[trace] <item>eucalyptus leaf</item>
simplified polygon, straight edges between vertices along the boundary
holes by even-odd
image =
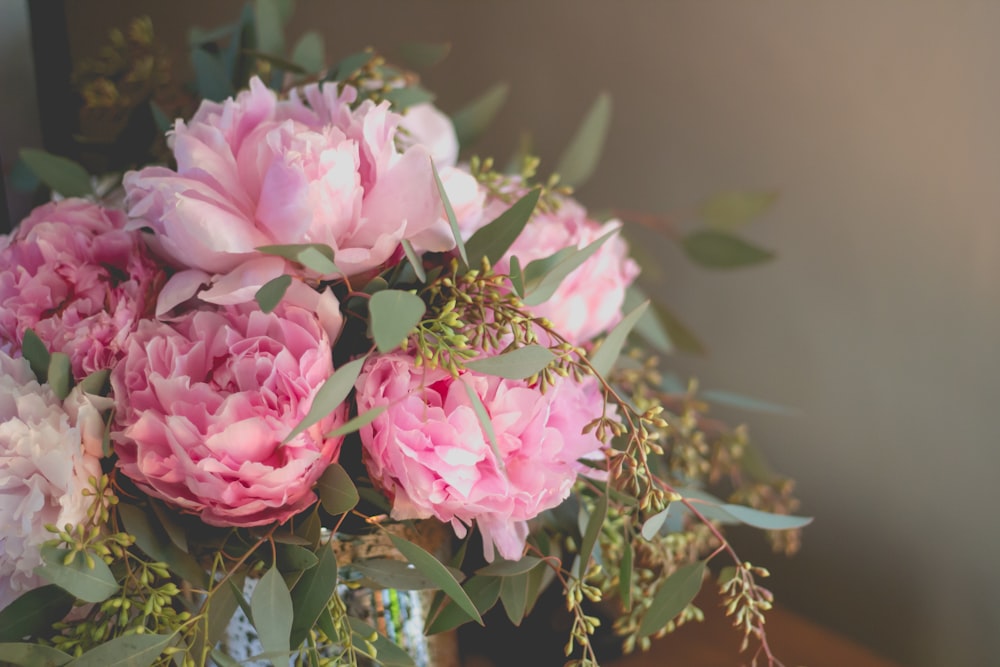
[[[0,611],[0,642],[16,642],[26,637],[40,635],[51,630],[52,623],[62,620],[73,606],[74,597],[54,584],[48,584],[25,592]],[[0,660],[4,659],[3,651],[0,651]]]
[[[86,197],[94,194],[89,174],[81,165],[64,157],[54,155],[43,150],[35,149],[21,149],[19,153],[20,158],[34,174],[38,179],[52,190],[66,197]]]
[[[192,655],[202,655],[207,648],[215,645],[223,635],[239,604],[237,598],[237,591],[242,589],[245,578],[241,575],[237,575],[211,590],[210,595],[205,601],[202,606],[203,613],[207,614],[206,622],[195,624],[194,637],[189,640]]]
[[[157,129],[162,134],[164,134],[172,128],[174,123],[166,114],[160,106],[150,99],[149,104],[150,111]]]
[[[264,53],[279,56],[284,55],[285,45],[282,16],[282,10],[276,0],[255,0],[254,5],[256,21],[256,48]]]
[[[470,102],[451,117],[458,138],[459,144],[463,149],[472,145],[489,127],[505,103],[509,93],[510,86],[506,83],[497,83],[492,86],[484,93]]]
[[[279,304],[292,282],[292,276],[285,274],[272,279],[259,288],[255,294],[255,298],[261,310],[265,313],[271,313]]]
[[[591,107],[573,138],[558,163],[556,170],[563,184],[576,188],[584,184],[594,172],[599,160],[610,123],[612,105],[610,95],[603,92]]]
[[[754,509],[743,505],[723,504],[721,509],[740,522],[753,527],[768,530],[788,530],[801,528],[809,524],[814,520],[810,517],[777,514]]]
[[[38,644],[26,643],[0,643],[0,665],[14,665],[20,667],[60,667],[67,664],[72,660],[72,656],[52,647]]]
[[[679,614],[692,602],[700,590],[704,576],[706,565],[705,561],[697,561],[680,567],[666,579],[654,596],[650,606],[640,624],[637,636],[641,639],[658,631]]]
[[[435,98],[434,94],[418,85],[414,84],[403,88],[393,88],[384,94],[384,98],[389,100],[394,110],[402,112],[412,106],[432,102]]]
[[[373,581],[381,587],[402,590],[418,590],[439,589],[437,583],[425,575],[412,564],[389,558],[381,558],[355,562],[350,564],[350,569],[354,570]],[[448,569],[457,580],[464,578],[463,573],[459,570],[448,567]]]
[[[527,607],[527,601],[529,582],[529,572],[503,577],[501,587],[500,598],[509,619],[513,625],[519,626],[523,620]]]
[[[511,256],[510,261],[510,271],[509,269],[511,283],[514,290],[518,297],[523,298],[525,293],[524,290],[524,275],[521,267],[519,258],[516,256]]]
[[[88,375],[77,384],[81,392],[99,396],[104,394],[107,388],[110,375],[110,369],[102,369],[93,372]]]
[[[284,543],[279,543],[276,547],[277,566],[280,572],[303,572],[317,565],[318,559],[314,552],[298,544]]]
[[[199,96],[204,99],[220,102],[233,95],[233,87],[222,58],[200,47],[192,49],[191,58],[195,72],[196,86]]]
[[[290,646],[297,647],[301,645],[336,591],[338,576],[338,566],[335,553],[328,543],[320,547],[318,554],[319,559],[316,566],[305,571],[291,592],[293,611],[293,620]]]
[[[336,81],[344,81],[348,79],[362,68],[369,64],[375,56],[370,50],[351,54],[342,59],[333,69],[332,74]]]
[[[484,614],[494,606],[499,598],[503,579],[499,577],[475,575],[467,580],[462,586],[480,613]],[[429,621],[425,630],[428,635],[449,631],[474,619],[450,599],[444,598],[444,602],[437,611],[429,616]]]
[[[45,544],[41,549],[43,564],[35,568],[35,574],[86,602],[97,603],[103,601],[118,591],[120,587],[107,565],[98,557],[91,557],[94,567],[90,568],[82,554],[78,554],[67,566],[63,561],[72,551]]]
[[[281,257],[297,263],[322,275],[340,274],[340,270],[334,262],[334,250],[325,244],[313,243],[301,244],[266,245],[255,248],[260,252]]]
[[[669,512],[669,503],[666,508],[646,519],[641,528],[641,534],[644,539],[648,541],[653,539],[658,534],[665,523]]]
[[[431,165],[441,201],[443,206],[454,238],[456,242],[456,247],[465,266],[469,266],[468,256],[452,205],[450,201],[437,169],[432,160]]]
[[[538,373],[548,366],[557,357],[550,349],[536,344],[530,344],[498,355],[467,362],[464,365],[475,372],[510,379],[520,379],[529,377]]]
[[[498,468],[505,472],[505,463],[500,451],[494,428],[490,416],[481,399],[473,387],[460,379],[463,385],[472,405],[474,411],[477,417],[491,447]]]
[[[484,625],[482,618],[474,604],[451,571],[436,558],[425,550],[417,545],[396,535],[390,534],[389,536],[396,548],[419,570],[430,579],[479,624]]]
[[[254,624],[258,637],[265,652],[274,653],[287,653],[290,648],[289,642],[292,626],[293,612],[291,595],[282,577],[276,568],[272,566],[259,580],[254,590],[250,603]]]
[[[706,224],[715,229],[726,231],[735,231],[770,208],[778,198],[778,193],[771,191],[730,191],[716,194],[705,201],[698,210],[699,216]]]
[[[150,508],[170,540],[177,548],[186,553],[188,552],[187,530],[180,524],[178,515],[175,510],[168,509],[162,504],[154,500],[150,500]]]
[[[345,513],[354,508],[359,501],[359,494],[350,476],[339,463],[331,463],[318,480],[317,485],[322,506],[329,514],[336,515]]]
[[[322,37],[317,31],[307,31],[302,35],[293,48],[291,60],[308,73],[320,72],[325,66],[326,59],[324,42]]]
[[[372,408],[346,422],[341,426],[328,433],[326,437],[337,437],[342,436],[359,431],[364,426],[371,423],[386,410],[386,406],[383,405]]]
[[[702,397],[714,404],[732,407],[754,412],[790,416],[800,414],[797,410],[793,408],[732,392],[721,390],[706,389],[700,392]]]
[[[114,638],[96,646],[68,664],[72,667],[148,667],[153,664],[175,639],[175,634],[133,634]]]
[[[412,657],[403,649],[370,626],[356,617],[348,616],[347,621],[353,634],[361,639],[370,640],[374,634],[374,641],[370,641],[375,648],[376,654],[373,659],[375,663],[384,667],[415,667],[415,663]]]
[[[380,352],[387,353],[399,347],[421,320],[426,311],[426,305],[420,297],[405,291],[388,289],[373,294],[369,302],[370,324],[376,346]]]
[[[594,254],[608,240],[619,231],[617,229],[608,232],[583,248],[579,249],[572,247],[561,250],[551,257],[532,261],[525,268],[525,293],[524,304],[535,307],[551,298],[565,278]]]
[[[273,69],[280,70],[284,73],[303,75],[309,73],[305,69],[293,61],[282,57],[265,52],[251,49],[243,49],[241,54],[265,62],[271,65]]]
[[[729,233],[717,230],[702,230],[691,233],[682,239],[682,247],[690,258],[706,267],[722,269],[743,267],[770,261],[775,256],[771,252],[757,247]]]
[[[529,571],[543,561],[540,558],[532,556],[524,556],[517,561],[503,560],[497,560],[486,566],[477,570],[477,574],[485,576],[499,576],[501,577],[522,574]]]
[[[400,242],[404,252],[418,279],[423,283],[427,283],[427,278],[420,255],[419,256],[408,239],[404,239]]]
[[[53,352],[50,357],[50,361],[47,373],[47,381],[54,394],[61,400],[65,400],[71,391],[73,380],[70,358],[65,353],[59,352]]]
[[[706,348],[692,331],[673,313],[664,305],[654,301],[652,305],[657,319],[665,330],[671,342],[678,351],[701,355],[706,353]]]
[[[609,502],[608,494],[604,493],[599,496],[593,512],[589,514],[586,530],[583,535],[578,556],[580,569],[578,575],[582,577],[587,571],[589,561],[599,537],[603,525],[607,517]]]
[[[623,550],[619,568],[618,592],[621,605],[623,610],[627,612],[631,611],[632,605],[632,578],[634,573],[633,568],[634,553],[632,543],[630,539],[626,538],[623,542]]]
[[[659,319],[656,314],[655,308],[646,311],[636,323],[634,331],[658,351],[665,354],[670,354],[675,351],[675,347],[664,325]],[[622,307],[623,312],[629,312],[642,303],[650,299],[638,284],[634,283],[626,288],[625,297]]]
[[[444,60],[452,49],[450,43],[409,42],[400,45],[397,50],[398,64],[414,69],[424,69],[437,64]]]
[[[151,558],[165,563],[174,572],[199,586],[204,587],[208,586],[208,576],[195,558],[174,543],[165,529],[155,523],[152,517],[140,507],[123,501],[118,506],[119,517],[126,531],[135,537],[137,546]]]
[[[494,220],[475,232],[466,243],[466,252],[477,267],[481,258],[486,257],[492,265],[498,263],[521,233],[534,212],[541,190],[535,187]]]
[[[630,332],[649,306],[647,301],[630,312],[619,322],[605,338],[598,349],[590,355],[590,363],[593,368],[600,376],[604,377],[610,372],[622,349]]]
[[[33,330],[29,328],[25,332],[22,339],[22,348],[21,353],[23,358],[27,360],[32,371],[40,383],[46,382],[49,365],[51,357],[45,345]]]
[[[366,355],[345,364],[335,370],[334,374],[327,379],[317,392],[307,413],[300,423],[290,433],[282,443],[287,443],[340,407],[351,391],[368,356]]]

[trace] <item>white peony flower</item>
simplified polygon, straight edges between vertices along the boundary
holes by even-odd
[[[48,386],[38,384],[26,360],[0,352],[0,609],[4,608],[23,593],[44,583],[33,571],[41,564],[40,547],[53,537],[44,525],[78,524],[85,519],[92,498],[83,495],[91,477],[99,477],[103,423],[100,411],[111,404],[109,400],[85,395],[75,389],[62,403]]]

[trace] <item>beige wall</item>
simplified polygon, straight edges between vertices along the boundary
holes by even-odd
[[[751,422],[753,433],[785,471],[799,479],[805,510],[817,516],[800,557],[788,563],[772,560],[775,588],[783,602],[912,665],[986,665],[997,658],[1000,623],[1000,542],[993,490],[1000,467],[997,402],[1000,386],[1000,288],[1000,78],[1000,3],[964,0],[690,1],[385,1],[362,3],[301,2],[294,29],[322,28],[332,53],[345,53],[367,44],[390,46],[407,39],[452,41],[454,55],[426,78],[450,111],[497,79],[513,83],[512,98],[487,149],[505,158],[520,128],[531,128],[550,167],[583,110],[601,88],[612,92],[616,106],[610,145],[598,174],[580,196],[594,207],[624,206],[661,213],[684,212],[715,190],[746,187],[778,188],[783,199],[750,235],[781,254],[772,265],[727,275],[697,270],[665,243],[650,248],[661,257],[662,293],[706,340],[713,353],[707,360],[677,360],[678,371],[700,375],[704,386],[734,390],[799,408],[797,418],[724,414]],[[175,25],[216,24],[242,3],[133,2],[134,12],[148,11],[165,34]],[[85,51],[98,42],[113,2],[70,3],[76,49]]]

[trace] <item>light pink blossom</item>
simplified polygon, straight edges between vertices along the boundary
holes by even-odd
[[[0,610],[8,605],[22,593],[45,583],[34,574],[34,569],[42,563],[39,550],[44,543],[54,537],[45,527],[48,523],[61,527],[67,524],[77,525],[86,519],[90,498],[82,493],[91,486],[88,479],[101,477],[99,460],[104,427],[101,411],[111,405],[109,400],[88,396],[74,390],[64,402],[59,400],[47,385],[39,385],[25,360],[0,352],[0,528]]]
[[[64,352],[70,356],[74,376],[79,379],[96,370],[113,366],[120,357],[128,338],[140,318],[151,312],[159,289],[165,279],[163,273],[147,250],[138,232],[124,231],[125,214],[79,199],[68,199],[36,208],[0,246],[0,340],[9,343],[14,351],[19,350],[25,331],[32,328],[50,350]]]
[[[131,340],[126,358],[112,373],[112,385],[117,403],[115,443],[121,470],[143,490],[199,516],[209,525],[250,526],[284,521],[316,500],[312,487],[329,463],[337,459],[343,438],[324,435],[344,422],[345,408],[338,409],[286,443],[282,443],[307,412],[319,388],[333,372],[329,337],[312,311],[285,305],[269,315],[250,306],[194,311],[169,324],[144,320]]]
[[[603,413],[603,397],[595,382],[579,384],[568,378],[543,393],[523,382],[466,372],[456,380],[442,370],[416,369],[411,358],[400,352],[371,359],[356,383],[359,415],[378,405],[388,408],[361,431],[365,460],[371,476],[393,500],[393,519],[435,518],[450,523],[460,538],[474,522],[482,533],[486,557],[492,561],[495,547],[504,559],[520,558],[528,531],[527,521],[567,499],[578,474],[593,472],[579,460],[602,456],[602,443],[592,434],[582,434],[583,426]],[[481,425],[465,387],[472,387],[488,411],[497,440],[498,458]]]

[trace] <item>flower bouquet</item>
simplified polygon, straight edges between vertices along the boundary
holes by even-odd
[[[537,180],[538,160],[523,154],[508,171],[478,157],[459,162],[460,147],[497,107],[494,93],[450,118],[437,109],[415,75],[366,50],[328,67],[315,34],[306,35],[287,60],[276,38],[278,4],[260,1],[231,26],[193,38],[197,109],[169,124],[166,143],[150,138],[150,166],[134,161],[122,178],[91,179],[76,163],[37,151],[23,152],[24,164],[57,193],[0,241],[0,661],[21,665],[433,664],[418,640],[476,621],[497,604],[518,625],[547,587],[561,590],[572,623],[564,650],[570,665],[597,665],[595,603],[616,608],[613,630],[629,651],[702,616],[693,601],[706,579],[717,580],[723,602],[758,657],[777,665],[763,628],[772,595],[757,582],[768,574],[738,557],[720,527],[738,521],[765,529],[790,550],[805,519],[791,516],[790,482],[767,472],[744,432],[706,419],[694,386],[678,391],[665,383],[652,348],[670,335],[641,296],[619,220],[599,221],[570,195],[592,167],[609,111],[603,98],[587,116],[557,176]],[[150,23],[139,20],[113,38],[109,59],[150,78],[124,104],[163,122],[162,91],[171,84],[162,58],[111,58],[138,45],[153,55]],[[113,77],[143,82],[107,67],[79,83],[89,113],[122,90]],[[418,616],[416,633],[396,622],[401,604]],[[388,592],[358,613],[357,590]],[[234,618],[251,637],[233,640]],[[725,501],[708,493],[712,483],[729,496]]]

